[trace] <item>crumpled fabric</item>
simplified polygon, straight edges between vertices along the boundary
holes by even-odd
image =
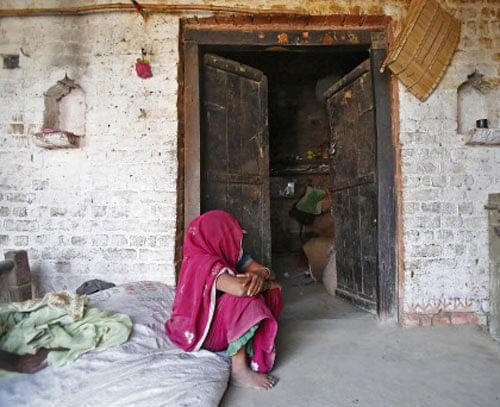
[[[108,282],[101,280],[97,279],[93,279],[85,282],[76,289],[76,293],[80,295],[88,295],[110,288],[115,287],[115,283]]]
[[[87,297],[68,292],[48,293],[41,299],[34,299],[22,302],[0,305],[0,349],[13,353],[22,354],[35,354],[39,348],[65,348],[69,350],[54,351],[50,352],[47,358],[48,363],[57,366],[61,366],[74,361],[83,354],[97,348],[104,348],[121,344],[128,340],[132,327],[132,322],[129,316],[111,311],[106,311],[95,308],[86,308]]]

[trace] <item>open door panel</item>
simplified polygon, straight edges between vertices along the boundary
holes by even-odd
[[[244,246],[254,259],[266,265],[271,265],[271,243],[269,187],[269,149],[267,97],[267,78],[261,71],[214,54],[204,54],[201,82],[201,125],[201,213],[217,209],[232,213],[248,233]]]
[[[337,82],[324,93],[330,128],[330,160],[332,211],[335,223],[335,235],[338,285],[337,294],[349,299],[355,304],[373,312],[377,312],[377,295],[378,269],[377,254],[378,250],[377,237],[377,144],[373,88],[370,62],[369,58]]]

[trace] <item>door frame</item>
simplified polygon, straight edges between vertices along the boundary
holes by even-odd
[[[388,41],[392,40],[391,18],[386,16],[295,16],[283,15],[275,16],[235,16],[180,19],[178,85],[178,169],[176,239],[175,256],[176,270],[180,270],[184,229],[191,220],[200,214],[200,57],[202,48],[208,46],[240,46],[269,48],[297,46],[365,46],[370,49],[376,114],[377,146],[378,207],[378,262],[377,313],[380,318],[386,320],[399,320],[403,283],[400,149],[399,144],[399,110],[397,80],[386,71],[382,74],[379,69],[387,54]]]

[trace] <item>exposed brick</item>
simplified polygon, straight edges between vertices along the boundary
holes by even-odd
[[[419,320],[420,326],[430,326],[432,323],[432,319],[430,316],[426,315],[419,315]]]
[[[113,235],[112,237],[111,235],[110,245],[115,246],[125,246],[129,244],[127,237],[123,235]]]
[[[402,326],[409,328],[413,327],[417,327],[421,324],[419,322],[419,318],[418,314],[403,314],[400,318],[400,322]]]
[[[363,23],[364,26],[383,26],[389,23],[390,19],[390,17],[384,16],[379,16],[367,15]]]
[[[51,208],[50,211],[50,216],[55,217],[61,217],[66,215],[68,211],[66,208]]]
[[[6,196],[7,201],[17,203],[31,203],[33,202],[35,198],[35,194],[29,193],[7,193]]]
[[[27,246],[29,243],[29,237],[27,236],[16,236],[14,239],[14,245],[18,247],[23,246]]]
[[[92,245],[95,246],[104,247],[102,246],[107,246],[109,239],[108,235],[102,234],[97,234],[99,235],[92,236],[91,241]]]
[[[256,15],[254,16],[253,17],[253,21],[255,25],[266,25],[271,23],[271,18],[270,16],[260,15]]]
[[[63,273],[67,274],[71,272],[71,263],[69,262],[56,262],[54,266],[57,273]]]
[[[5,230],[8,231],[37,231],[39,226],[38,222],[37,221],[25,220],[10,220],[10,219],[5,221]]]
[[[24,124],[18,123],[12,123],[10,126],[10,133],[13,134],[23,134],[24,132]]]
[[[233,24],[233,18],[230,16],[223,16],[217,15],[219,16],[215,16],[216,23],[219,24]]]
[[[344,20],[343,24],[346,26],[361,26],[363,21],[364,21],[364,16],[358,15],[347,15]]]
[[[27,208],[25,207],[14,207],[12,211],[12,215],[16,217],[26,217],[27,215]]]
[[[253,23],[253,20],[251,16],[247,15],[235,15],[231,18],[233,19],[233,24],[236,25],[248,25]]]
[[[115,249],[109,248],[104,251],[103,254],[104,259],[109,260],[118,260],[122,261],[127,260],[132,260],[136,258],[137,254],[136,250],[132,249]]]
[[[289,16],[285,15],[273,15],[270,20],[270,24],[277,25],[284,24],[282,25],[290,23],[289,22]]]
[[[328,25],[333,27],[336,26],[342,26],[345,18],[345,16],[341,15],[330,15],[325,17],[323,24],[326,25]]]
[[[86,244],[87,240],[85,237],[81,236],[73,236],[71,239],[71,244],[77,246],[82,246]]]
[[[450,316],[445,314],[437,314],[432,317],[432,325],[436,326],[439,325],[446,325],[450,324]]]
[[[453,313],[451,316],[451,323],[454,324],[464,324],[477,323],[479,319],[477,315],[476,314],[468,313]]]

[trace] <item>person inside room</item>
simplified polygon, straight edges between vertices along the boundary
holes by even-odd
[[[226,350],[226,355],[232,358],[231,383],[237,386],[259,389],[272,389],[277,383],[279,379],[267,373],[273,368],[275,357],[275,339],[278,326],[277,322],[283,305],[281,294],[281,286],[273,277],[271,271],[243,253],[243,231],[237,220],[227,212],[219,211],[210,211],[194,219],[187,227],[183,251],[184,255],[171,317],[165,324],[166,333],[175,344],[186,351],[197,351],[202,348],[212,351]]]

